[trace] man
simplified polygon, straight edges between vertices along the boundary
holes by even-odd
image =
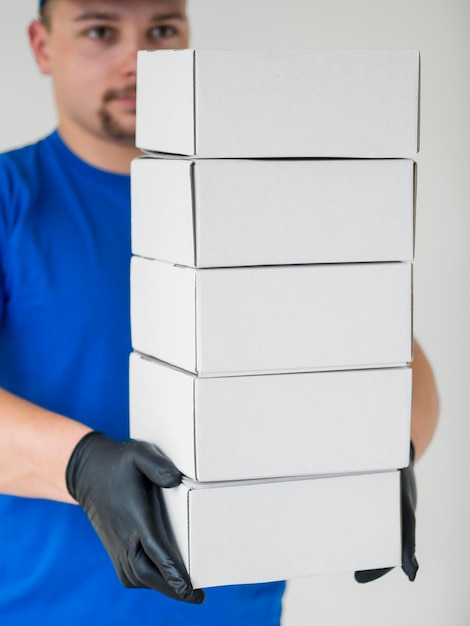
[[[180,472],[151,445],[128,441],[129,271],[130,243],[129,163],[138,153],[134,146],[136,59],[137,49],[186,47],[189,39],[184,0],[42,0],[40,17],[29,28],[30,43],[40,70],[52,77],[59,121],[58,130],[43,142],[0,156],[0,493],[0,526],[3,546],[0,561],[0,618],[3,624],[26,625],[127,624],[131,621],[149,625],[279,625],[283,583],[207,589],[206,594],[192,589],[160,509],[160,489],[177,485]],[[437,399],[431,369],[417,346],[412,435],[418,457],[431,439],[437,417]]]

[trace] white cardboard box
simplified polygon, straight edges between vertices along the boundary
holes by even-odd
[[[415,50],[290,50],[176,50],[142,51],[138,53],[136,145],[140,148],[152,151],[210,157],[412,157],[418,150],[419,100],[419,53]]]
[[[132,161],[132,248],[135,255],[201,268],[317,263],[397,261],[412,261],[414,250],[414,163],[410,160],[254,160],[214,159],[200,160],[141,158]]]
[[[155,443],[188,478],[201,481],[226,481],[323,474],[352,473],[389,470],[405,467],[409,461],[411,398],[411,368],[403,368],[209,378],[201,378],[133,352],[130,358],[130,437]]]
[[[134,350],[203,376],[214,376],[395,366],[410,363],[412,356],[412,267],[410,263],[344,264],[208,269],[194,269],[133,256],[131,264],[131,321],[132,343]]]
[[[185,483],[174,489],[162,490],[170,522],[184,562],[195,587],[274,581],[318,574],[393,566],[401,564],[401,524],[399,471],[383,473],[327,477],[264,483]]]

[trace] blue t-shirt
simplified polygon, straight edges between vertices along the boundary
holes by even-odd
[[[64,414],[116,438],[128,437],[128,358],[130,350],[129,295],[130,221],[129,177],[98,170],[73,155],[56,132],[37,144],[0,155],[0,387],[53,411]],[[208,589],[206,602],[199,607],[178,602],[151,590],[135,590],[122,588],[109,558],[81,507],[45,500],[0,496],[0,623],[9,626],[82,626],[87,623],[104,625],[187,626],[273,626],[279,624],[284,583],[238,586]]]

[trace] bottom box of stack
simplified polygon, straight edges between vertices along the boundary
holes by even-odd
[[[178,488],[162,490],[171,528],[194,587],[203,587],[273,581],[320,574],[395,566],[401,563],[400,475],[398,471],[258,482],[244,481],[233,483],[200,483],[185,479]]]

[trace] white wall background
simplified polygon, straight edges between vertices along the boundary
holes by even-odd
[[[415,331],[434,367],[441,395],[441,418],[436,438],[417,468],[419,495],[417,547],[420,569],[415,583],[410,583],[398,569],[379,581],[366,586],[357,585],[349,574],[310,578],[290,582],[285,600],[283,626],[377,626],[444,626],[468,626],[470,622],[469,566],[470,554],[469,458],[470,424],[467,383],[470,389],[470,298],[469,294],[470,228],[470,0],[189,0],[194,47],[217,48],[293,47],[418,48],[422,54],[422,118],[418,192],[417,241],[415,271]],[[24,0],[0,4],[0,150],[25,143],[47,133],[54,126],[55,118],[49,82],[37,73],[27,45],[26,27],[36,10],[36,0]]]

